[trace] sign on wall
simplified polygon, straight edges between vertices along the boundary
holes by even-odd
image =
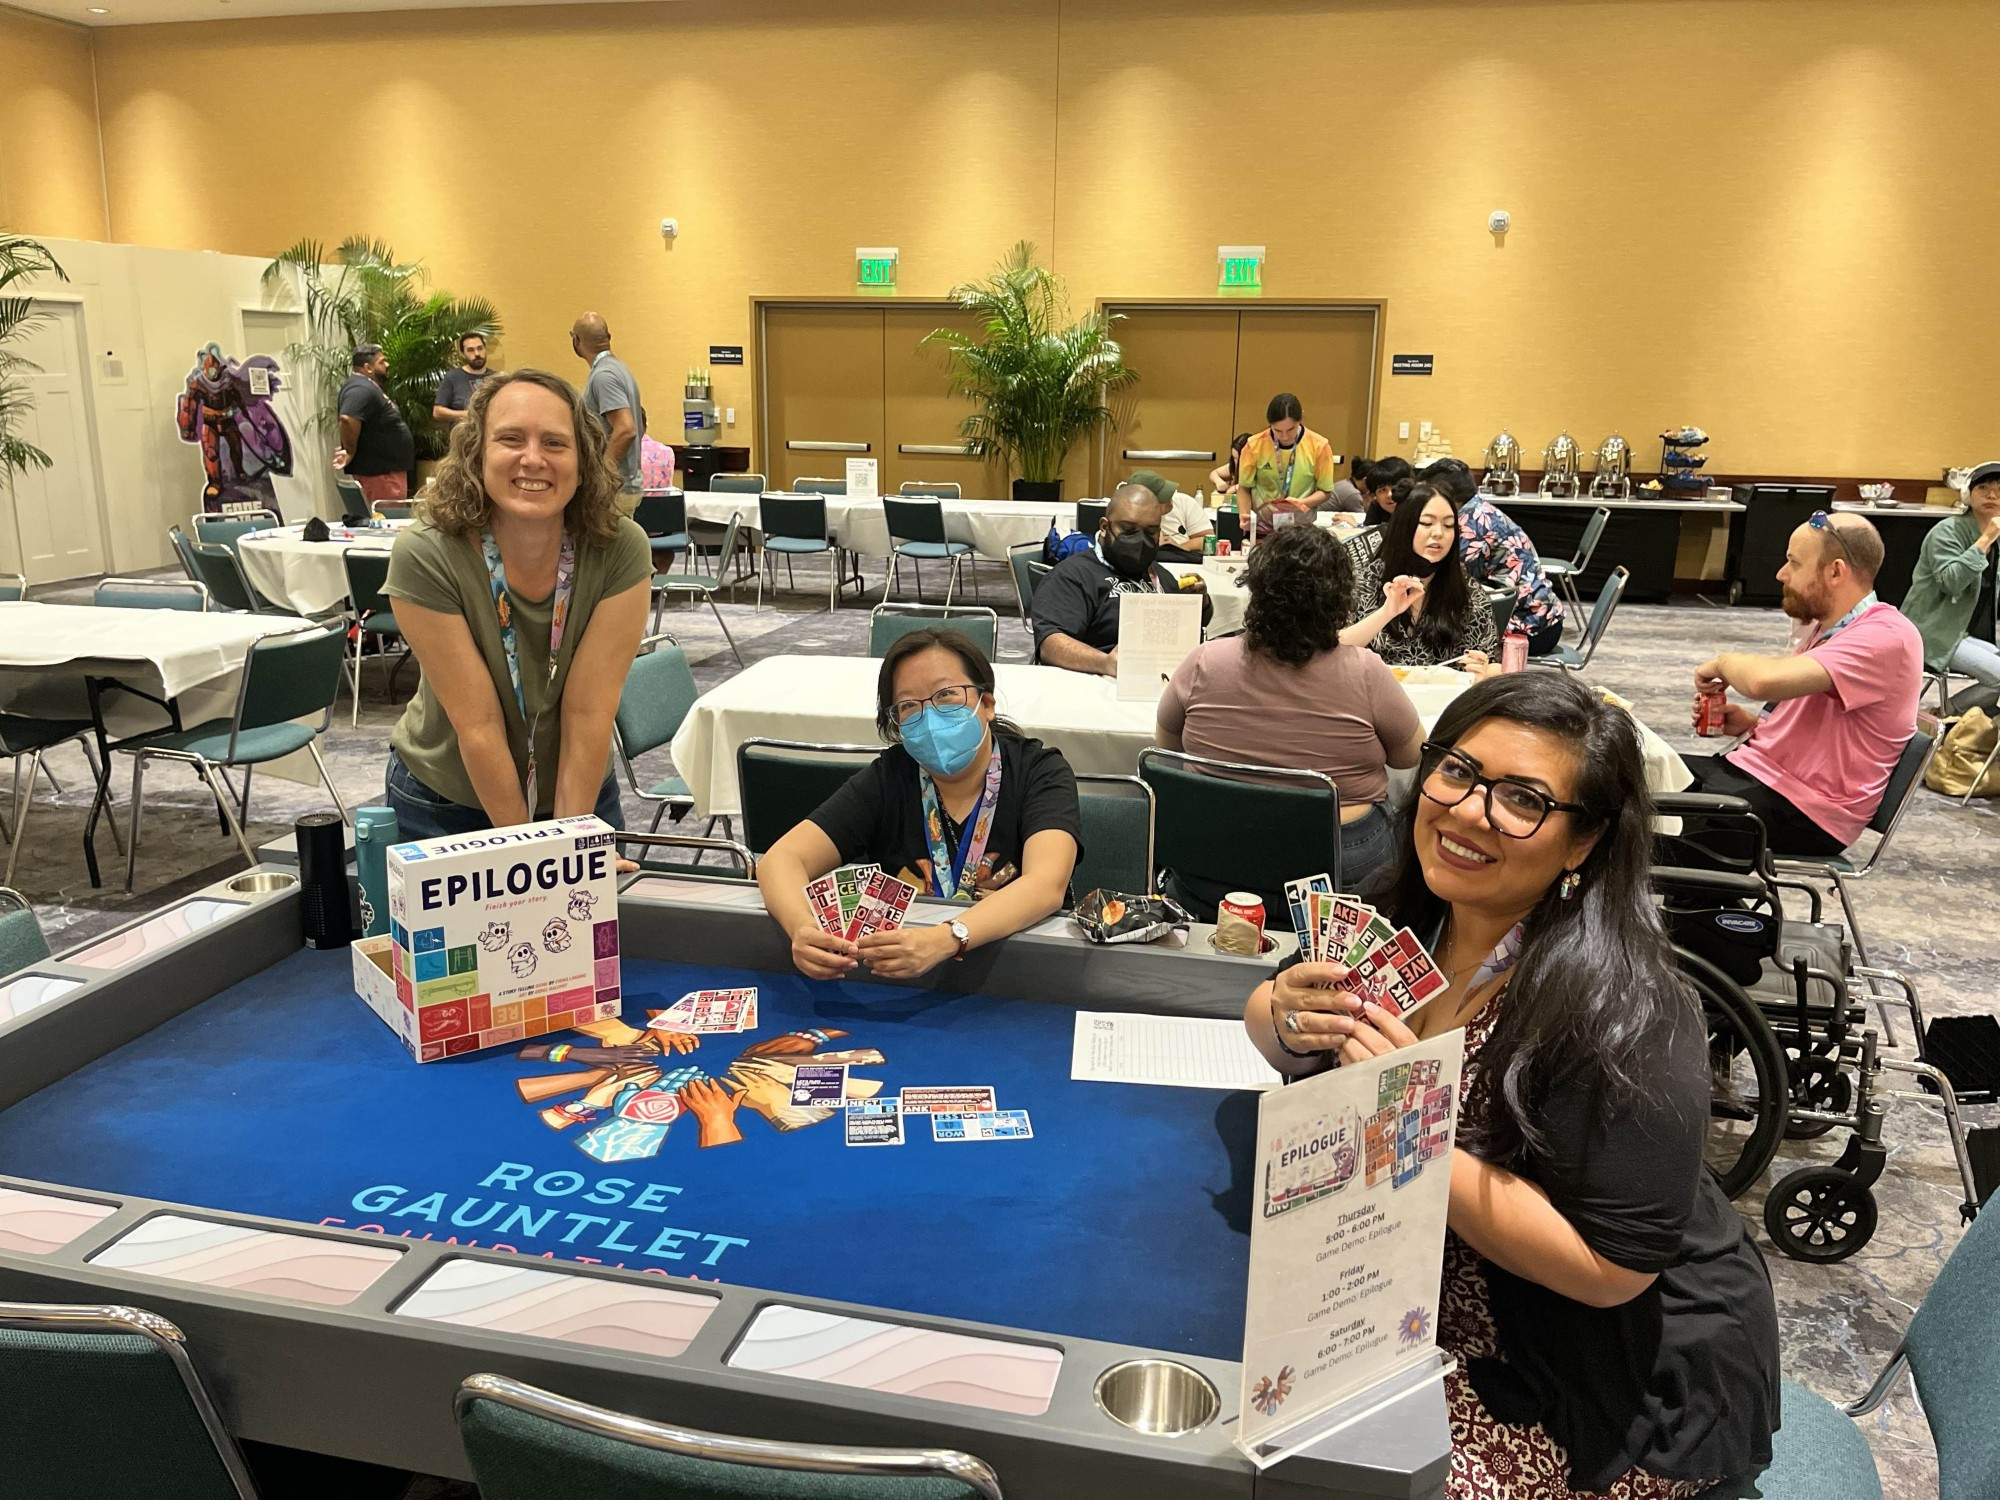
[[[856,247],[856,286],[865,291],[894,292],[899,255],[897,247]]]
[[[744,351],[743,346],[710,345],[708,362],[710,366],[741,366],[744,362]]]
[[[1265,246],[1234,246],[1224,245],[1218,247],[1219,274],[1219,291],[1234,294],[1256,294],[1262,291],[1261,269],[1265,258]]]
[[[1392,356],[1392,375],[1429,376],[1433,374],[1434,354],[1397,354]]]

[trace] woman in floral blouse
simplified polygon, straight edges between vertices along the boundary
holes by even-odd
[[[1479,493],[1470,469],[1459,459],[1442,459],[1425,468],[1420,476],[1459,507],[1458,540],[1468,577],[1488,589],[1512,588],[1518,599],[1507,628],[1528,635],[1530,657],[1551,654],[1560,643],[1564,621],[1564,606],[1544,573],[1531,540],[1520,526]]]

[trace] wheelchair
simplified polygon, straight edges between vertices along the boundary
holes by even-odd
[[[2000,1130],[1966,1131],[1960,1104],[1987,1104],[2000,1097],[2000,1069],[1966,1059],[1961,1019],[2000,1032],[1991,1018],[1947,1018],[1927,1025],[1915,981],[1894,967],[1860,962],[1851,931],[1828,919],[1816,887],[1775,873],[1760,823],[1740,798],[1688,792],[1657,797],[1658,812],[1688,822],[1681,840],[1662,840],[1655,859],[1697,846],[1728,869],[1655,864],[1652,885],[1686,977],[1701,995],[1708,1020],[1714,1081],[1707,1160],[1732,1199],[1760,1179],[1786,1140],[1812,1140],[1844,1128],[1849,1135],[1837,1161],[1800,1166],[1771,1185],[1762,1217],[1771,1242],[1789,1258],[1826,1264],[1843,1260],[1865,1247],[1878,1225],[1873,1187],[1888,1161],[1883,1131],[1892,1105],[1911,1102],[1939,1110],[1947,1128],[1964,1193],[1960,1212],[1967,1223],[2000,1176],[2000,1163],[1979,1139],[2000,1139]],[[1894,1009],[1906,1015],[1914,1037],[1914,1059],[1889,1054],[1870,1020],[1871,1006],[1887,1029]],[[1915,1080],[1914,1090],[1890,1086],[1902,1077]]]

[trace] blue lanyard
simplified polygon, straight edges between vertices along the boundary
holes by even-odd
[[[1809,650],[1827,641],[1858,619],[1862,614],[1879,601],[1875,592],[1871,591],[1833,625],[1821,634],[1815,637],[1805,649]]]
[[[523,787],[529,820],[536,818],[538,785],[535,744],[540,714],[529,720],[519,660],[517,640],[512,621],[511,598],[499,549],[490,529],[482,532],[482,550],[496,612],[505,661],[527,736],[527,764]],[[552,605],[547,662],[548,683],[552,686],[557,676],[559,659],[574,582],[575,560],[573,539],[565,527],[562,538]]]
[[[942,805],[930,774],[919,767],[927,840],[930,848],[933,892],[944,899],[971,898],[976,887],[977,871],[989,841],[1001,783],[1002,764],[997,744],[991,753],[981,799],[963,823],[955,857],[949,853],[946,845]]]

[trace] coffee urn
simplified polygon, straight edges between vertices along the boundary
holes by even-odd
[[[1520,448],[1516,439],[1503,428],[1488,445],[1485,470],[1481,485],[1482,493],[1497,496],[1513,496],[1519,493]]]
[[[1581,491],[1579,452],[1576,441],[1564,430],[1544,449],[1543,472],[1538,490],[1540,496],[1550,498],[1577,498]]]

